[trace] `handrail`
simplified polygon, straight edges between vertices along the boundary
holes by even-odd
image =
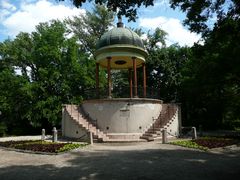
[[[162,109],[158,117],[159,118],[154,119],[153,117],[153,122],[151,126],[143,133],[142,138],[145,139],[149,140],[153,140],[154,138],[153,136],[149,136],[149,134],[157,134],[158,136],[158,132],[157,131],[161,130],[162,127],[163,129],[166,124],[170,122],[177,113],[178,108],[177,107],[175,104],[162,104]],[[173,136],[175,136],[168,132],[167,133]]]
[[[68,115],[76,121],[81,124],[80,120],[79,122],[79,116],[82,114],[83,115],[85,120],[87,123],[85,128],[89,130],[89,131],[93,133],[93,131],[95,131],[96,129],[95,135],[99,138],[107,138],[106,134],[103,133],[103,135],[99,134],[99,129],[97,127],[97,118],[94,124],[93,122],[94,122],[92,118],[87,114],[81,106],[77,106],[70,104],[72,105],[67,105],[64,107],[68,109],[65,111],[69,114]],[[74,117],[73,116],[73,110],[76,111],[78,115]],[[90,126],[95,127],[91,130],[90,131]],[[73,107],[77,107],[75,108],[73,109]]]
[[[173,117],[176,114],[177,108],[175,105],[171,104],[163,104],[162,108],[163,108],[158,117],[159,118],[156,118],[152,125],[152,129],[155,130],[153,129],[159,127],[161,128],[165,126]]]
[[[171,133],[167,131],[167,134],[174,137],[179,137],[177,135],[171,134]]]

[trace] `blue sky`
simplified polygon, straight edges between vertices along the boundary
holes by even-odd
[[[41,22],[45,22],[54,19],[58,19],[62,20],[67,17],[70,17],[75,15],[84,14],[86,10],[91,10],[92,4],[87,3],[82,7],[78,9],[73,6],[70,2],[70,0],[65,0],[65,2],[58,2],[55,0],[0,0],[0,42],[4,41],[5,39],[9,38],[13,39],[20,31],[26,32],[30,32],[34,31],[35,26]],[[168,33],[167,40],[167,45],[178,43],[182,46],[186,45],[191,46],[199,40],[200,36],[194,33],[190,33],[187,28],[182,25],[182,21],[186,15],[178,10],[174,10],[169,7],[168,0],[156,0],[154,6],[145,8],[145,7],[139,9],[138,15],[139,17],[136,22],[128,23],[124,17],[123,20],[127,27],[139,27],[143,28],[146,32],[149,30],[153,31],[155,28],[159,27],[164,30]]]

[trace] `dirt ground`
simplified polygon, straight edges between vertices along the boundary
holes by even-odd
[[[137,143],[127,143],[95,144],[82,149],[78,149],[64,154],[56,155],[31,154],[0,149],[0,180],[23,180],[64,179],[68,180],[75,179],[97,179],[102,179],[123,180],[127,179],[134,180],[145,180],[168,179],[194,180],[202,179],[207,180],[236,179],[240,179],[240,147],[234,146],[224,149],[219,149],[209,152],[205,152],[167,144],[161,144],[161,142],[141,142]]]

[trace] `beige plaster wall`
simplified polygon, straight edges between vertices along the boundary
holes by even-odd
[[[181,131],[181,106],[177,104],[172,104],[175,106],[177,106],[177,110],[176,113],[168,124],[163,127],[167,130],[168,135],[173,136],[179,136]]]
[[[161,101],[141,100],[117,100],[113,100],[85,101],[82,105],[85,112],[89,114],[92,119],[97,120],[97,124],[99,129],[106,133],[143,133],[152,121],[158,117],[162,107]]]
[[[88,140],[88,136],[89,136],[86,130],[79,125],[73,120],[71,118],[67,112],[63,110],[62,126],[62,130],[63,136],[70,138],[81,138],[81,140]]]

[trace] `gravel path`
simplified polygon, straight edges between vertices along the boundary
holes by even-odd
[[[142,142],[140,143],[127,143],[95,144],[91,146],[71,152],[59,155],[46,155],[22,153],[0,149],[0,179],[5,180],[18,179],[16,180],[55,179],[64,179],[68,180],[75,179],[104,179],[123,180],[127,179],[134,180],[176,179],[186,180],[201,179],[208,180],[217,179],[240,179],[240,147],[233,147],[223,150],[224,149],[215,150],[212,152],[204,152],[171,145],[162,144],[159,142]],[[32,137],[25,138],[27,139]]]

